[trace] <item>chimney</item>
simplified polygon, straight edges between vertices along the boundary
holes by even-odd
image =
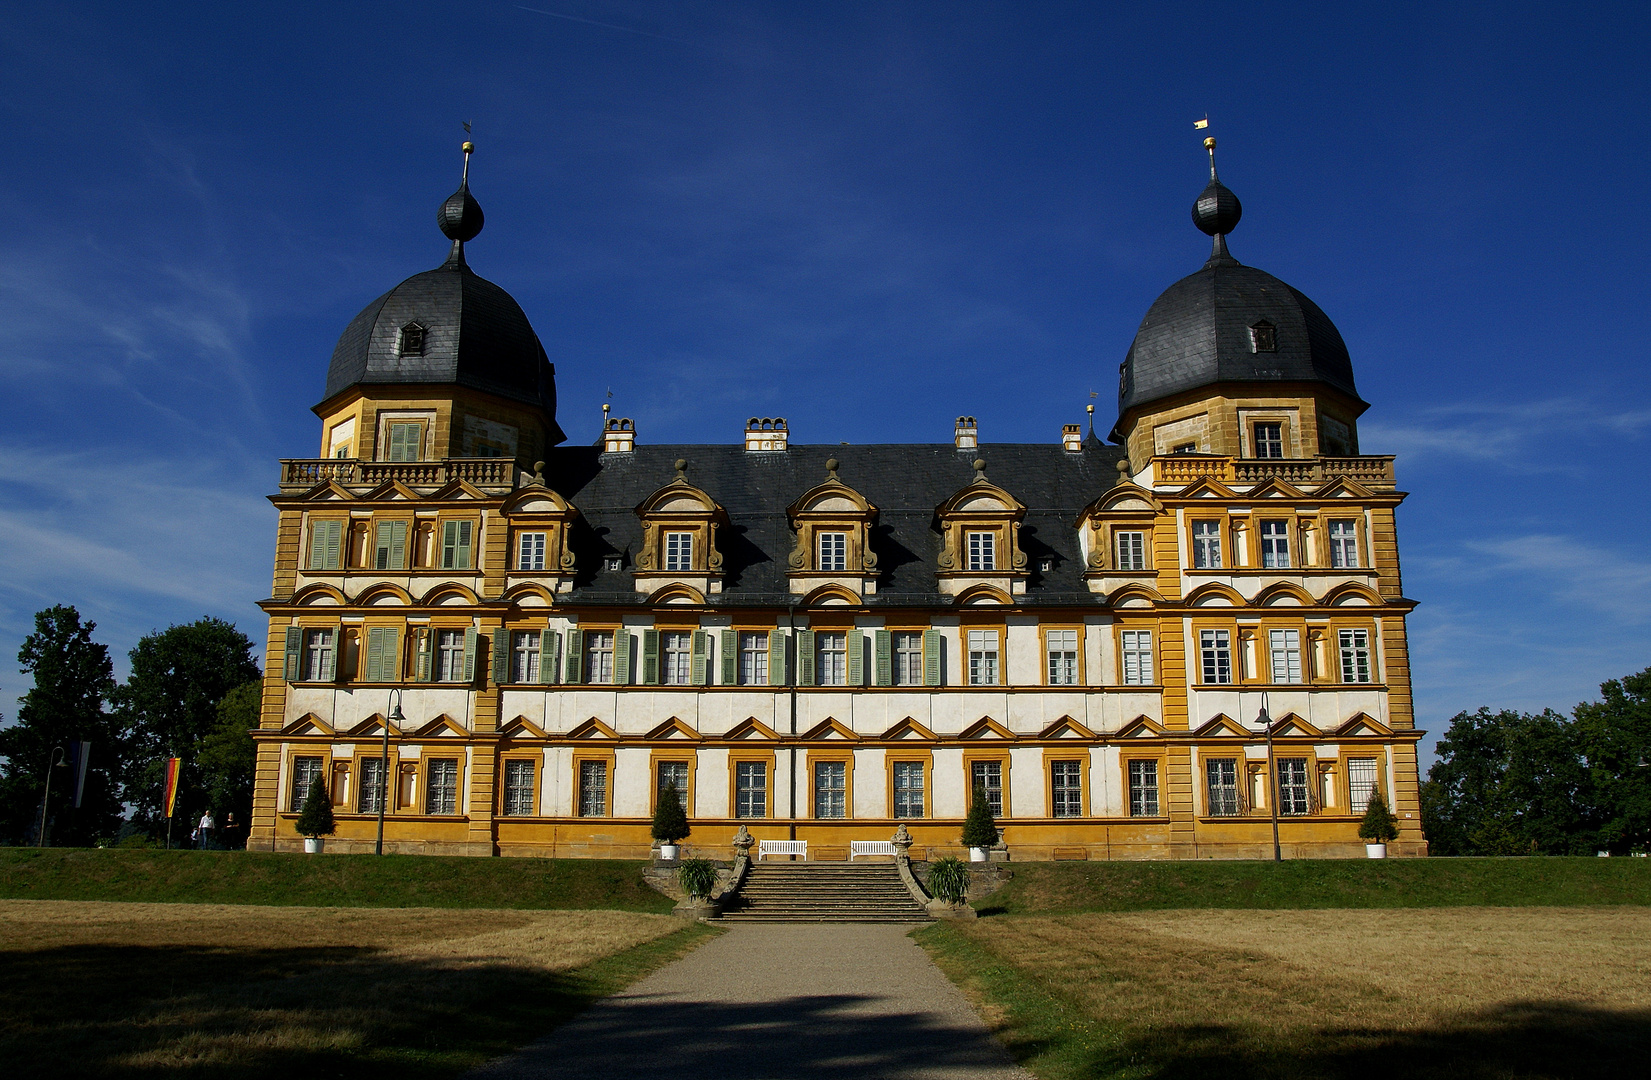
[[[754,417],[749,419],[745,433],[745,442],[744,447],[746,451],[783,451],[787,449],[788,431],[786,420],[782,418],[758,418]]]
[[[1082,429],[1080,425],[1074,424],[1067,424],[1062,427],[1062,440],[1064,448],[1067,452],[1081,452],[1083,444]]]
[[[971,416],[957,418],[954,436],[955,448],[960,449],[975,449],[978,445],[978,431],[976,419]]]
[[[628,418],[606,420],[604,428],[602,446],[604,453],[626,453],[633,452],[635,448],[635,432],[632,420]]]

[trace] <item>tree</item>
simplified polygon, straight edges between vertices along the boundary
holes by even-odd
[[[233,812],[243,825],[250,819],[256,762],[256,745],[250,733],[259,724],[262,702],[262,681],[251,681],[229,692],[217,706],[217,726],[200,740],[196,756],[205,804],[212,808],[221,827],[225,825],[227,814]]]
[[[132,733],[132,755],[124,793],[140,819],[153,824],[161,818],[161,762],[169,756],[183,759],[177,814],[186,822],[202,806],[200,757],[201,743],[219,727],[218,706],[232,690],[260,677],[250,640],[230,623],[208,616],[191,624],[179,625],[146,636],[130,651],[131,673],[126,682],[111,697],[121,718]]]
[[[1598,810],[1597,845],[1619,855],[1651,846],[1651,668],[1601,685],[1602,701],[1578,704],[1575,711],[1578,739],[1585,760]]]
[[[663,843],[674,844],[690,835],[690,826],[674,781],[670,782],[660,791],[653,816],[651,832],[652,838]]]
[[[989,799],[984,786],[977,786],[974,790],[972,803],[964,824],[962,835],[962,843],[968,847],[988,848],[996,844],[999,837]]]
[[[1370,797],[1359,828],[1359,837],[1367,842],[1387,844],[1398,838],[1397,820],[1388,808],[1384,796],[1379,792],[1375,792]]]
[[[332,835],[336,829],[330,794],[322,777],[317,776],[312,781],[295,824],[295,831],[300,835],[313,838]]]
[[[33,676],[33,687],[22,699],[16,723],[0,732],[0,835],[17,843],[29,840],[37,829],[46,771],[55,749],[79,740],[92,743],[82,805],[77,811],[73,806],[73,779],[68,768],[54,769],[47,835],[56,843],[87,844],[98,837],[114,835],[122,814],[117,784],[124,740],[118,721],[103,710],[114,684],[107,646],[91,640],[96,623],[82,622],[75,607],[58,605],[35,613],[35,631],[26,638],[18,655],[21,670]]]

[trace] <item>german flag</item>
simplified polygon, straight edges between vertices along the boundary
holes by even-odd
[[[168,818],[173,817],[177,795],[181,763],[181,759],[176,757],[166,759],[165,770],[164,816]]]

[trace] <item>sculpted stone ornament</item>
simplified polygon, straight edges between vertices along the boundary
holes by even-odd
[[[755,844],[755,839],[750,835],[746,825],[741,824],[732,842],[737,858],[749,858],[749,852]]]
[[[909,851],[914,841],[904,822],[900,822],[892,839],[892,843],[896,849],[896,858],[900,861],[909,861]]]

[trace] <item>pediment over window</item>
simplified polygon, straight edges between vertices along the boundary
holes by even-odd
[[[884,732],[879,738],[886,741],[937,741],[935,734],[929,729],[911,717],[906,717]]]
[[[862,494],[842,482],[837,473],[838,461],[830,458],[826,463],[828,479],[807,492],[786,509],[795,536],[794,547],[787,560],[792,593],[806,594],[833,583],[856,594],[874,593],[878,559],[870,544],[871,529],[877,518],[877,509]],[[857,594],[851,602],[860,602]]]
[[[1392,729],[1364,713],[1360,711],[1335,730],[1335,735],[1339,737],[1354,737],[1369,736],[1390,737],[1393,733]]]
[[[422,497],[398,480],[392,480],[379,485],[361,497],[362,501],[419,501]]]
[[[385,718],[380,714],[375,713],[344,732],[345,737],[355,738],[376,737],[382,739],[386,723]],[[400,732],[392,726],[390,732],[392,740],[399,738]]]
[[[281,735],[290,737],[313,736],[333,736],[337,733],[333,727],[310,712],[282,728]]]
[[[723,560],[717,545],[718,530],[728,522],[725,511],[710,495],[688,482],[686,460],[676,461],[677,478],[648,497],[634,509],[642,523],[643,537],[633,573],[637,592],[654,593],[669,581],[689,586],[704,595],[721,591]]]
[[[962,731],[956,738],[966,741],[1015,741],[1016,735],[991,717],[982,717]]]
[[[1040,732],[1038,738],[1044,740],[1085,739],[1095,739],[1095,733],[1070,716],[1063,716]]]
[[[840,741],[855,742],[859,741],[859,736],[850,729],[834,718],[829,717],[801,736],[803,741]]]
[[[1167,730],[1159,723],[1143,714],[1126,724],[1118,733],[1118,738],[1127,739],[1142,739],[1159,738],[1167,735]]]
[[[1252,734],[1234,720],[1224,714],[1218,713],[1194,733],[1196,737],[1203,739],[1214,738],[1251,738]]]
[[[524,716],[519,715],[512,720],[502,729],[501,734],[503,738],[512,740],[545,739],[550,736],[538,725]]]
[[[737,724],[720,738],[732,741],[776,741],[780,738],[775,731],[754,717],[749,717]]]
[[[1323,738],[1323,732],[1294,713],[1289,713],[1276,720],[1272,726],[1272,733],[1274,738],[1296,737],[1301,738]]]
[[[414,733],[414,738],[467,738],[470,733],[461,725],[444,714],[438,716]]]
[[[1029,561],[1018,540],[1026,507],[1009,492],[986,479],[984,459],[975,460],[976,480],[935,508],[935,525],[941,536],[941,549],[936,563],[941,592],[954,596],[974,585],[987,582],[1016,595],[1025,591]]]
[[[620,737],[615,730],[599,718],[592,717],[570,730],[565,737],[571,740],[582,741],[595,741],[616,740]]]
[[[701,735],[679,718],[672,716],[648,733],[644,738],[648,741],[700,741]]]

